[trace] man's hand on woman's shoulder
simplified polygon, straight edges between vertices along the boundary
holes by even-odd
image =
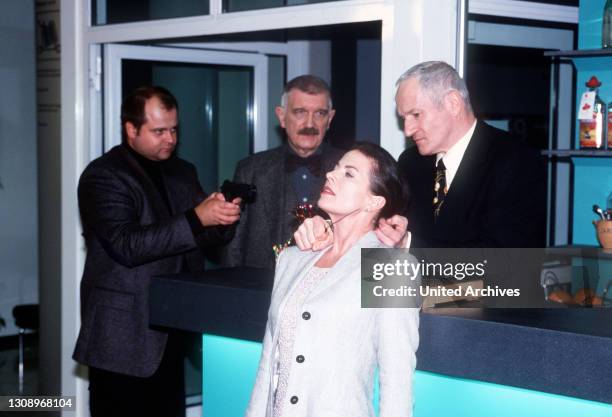
[[[299,227],[294,234],[294,239],[299,249],[317,251],[324,249],[331,245],[333,241],[333,230],[321,216],[315,216],[305,220]],[[406,247],[407,241],[409,235],[407,232],[408,221],[406,217],[395,215],[387,219],[380,219],[375,232],[379,240],[384,244],[388,246],[401,248]]]
[[[378,227],[374,230],[379,240],[385,245],[398,248],[405,248],[409,234],[407,232],[408,220],[405,216],[395,215],[387,219],[380,219],[378,223]]]

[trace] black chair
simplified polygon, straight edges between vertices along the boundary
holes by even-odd
[[[24,366],[24,335],[27,330],[37,331],[39,327],[39,305],[35,304],[26,304],[24,305],[18,305],[13,308],[13,315],[16,325],[19,329],[19,393],[23,394]]]

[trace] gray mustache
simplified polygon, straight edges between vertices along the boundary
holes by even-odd
[[[319,135],[319,131],[317,128],[311,127],[307,127],[298,131],[298,134],[303,135],[310,135],[312,136]]]

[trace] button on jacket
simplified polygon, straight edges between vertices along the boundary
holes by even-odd
[[[384,247],[372,231],[361,238],[330,270],[322,283],[312,290],[304,304],[301,317],[297,322],[293,351],[296,358],[291,369],[284,413],[292,417],[374,417],[372,401],[374,374],[379,367],[380,383],[380,417],[412,417],[412,382],[416,361],[415,353],[418,345],[418,308],[361,309],[360,259],[362,247]],[[274,398],[274,372],[276,365],[279,318],[286,302],[296,285],[317,261],[323,252],[300,251],[294,246],[283,251],[279,257],[259,368],[250,403],[246,413],[247,417],[271,417]]]

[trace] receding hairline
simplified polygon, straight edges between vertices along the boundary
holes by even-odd
[[[287,106],[290,94],[296,92],[300,92],[307,95],[312,96],[318,96],[322,95],[326,96],[327,100],[328,110],[333,110],[333,104],[330,92],[328,91],[324,91],[312,92],[304,91],[301,89],[296,87],[289,90],[290,91],[285,91],[281,97],[281,102],[280,106],[284,108]]]
[[[177,126],[178,124],[178,106],[173,105],[170,103],[165,103],[164,100],[157,95],[154,95],[145,100],[143,107],[143,124],[150,122],[150,118],[147,115],[147,105],[155,105],[164,111],[168,113],[173,111],[176,112],[177,120]],[[157,103],[154,102],[157,101]]]
[[[286,108],[289,93],[296,90],[306,94],[312,95],[327,94],[329,110],[333,109],[333,102],[330,88],[326,81],[319,77],[309,74],[305,74],[294,78],[287,83],[283,88],[283,92],[281,96],[281,107]]]
[[[178,112],[178,105],[173,104],[164,100],[163,98],[158,95],[152,95],[152,96],[146,99],[144,103],[143,110],[146,116],[146,108],[147,104],[149,104],[153,105],[155,101],[156,101],[159,106],[159,107],[168,112],[174,110]]]

